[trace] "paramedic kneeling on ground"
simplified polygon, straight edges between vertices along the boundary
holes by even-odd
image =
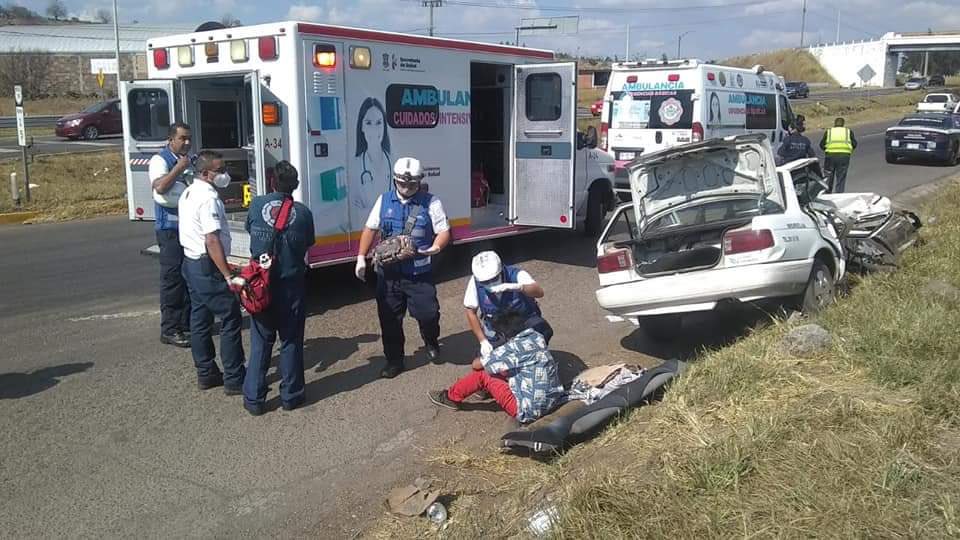
[[[155,232],[160,252],[159,259],[161,274],[160,296],[161,316],[161,343],[185,348],[190,347],[190,301],[186,284],[182,275],[183,250],[178,237],[178,206],[179,198],[187,184],[185,176],[190,165],[190,160],[187,154],[191,144],[191,133],[188,124],[177,122],[168,127],[168,145],[149,160],[148,173],[154,194],[155,206]]]
[[[257,258],[266,253],[272,254],[269,285],[270,303],[266,310],[252,317],[250,358],[244,382],[244,406],[249,413],[255,416],[263,414],[267,390],[266,376],[270,365],[272,350],[278,333],[281,341],[279,361],[281,406],[285,410],[292,410],[304,402],[304,372],[303,357],[305,318],[305,278],[307,270],[305,259],[307,251],[315,242],[313,215],[309,209],[301,203],[292,201],[292,195],[299,185],[297,170],[288,161],[280,161],[275,167],[277,180],[276,192],[254,198],[247,214],[246,228],[250,235],[251,258]],[[284,228],[278,232],[274,228],[283,203],[289,200],[293,204]]]
[[[191,349],[198,376],[198,386],[201,391],[223,385],[226,395],[241,395],[244,376],[244,354],[241,338],[242,317],[239,301],[233,291],[241,289],[245,280],[233,276],[225,258],[230,251],[231,238],[224,207],[216,189],[227,187],[230,181],[220,153],[202,150],[196,160],[194,181],[184,192],[180,200],[180,220],[179,238],[184,250],[183,274],[188,285],[191,299]],[[215,363],[216,352],[212,339],[212,329],[214,316],[221,320],[220,351],[223,374]]]
[[[405,337],[402,324],[407,308],[418,323],[429,360],[436,362],[439,357],[439,304],[431,270],[431,256],[440,252],[450,241],[449,225],[440,200],[436,197],[420,190],[424,172],[418,159],[403,156],[395,164],[393,174],[395,188],[381,195],[374,204],[361,235],[355,273],[358,279],[365,280],[366,268],[366,256],[372,246],[375,234],[379,231],[381,240],[403,234],[411,215],[416,215],[410,235],[418,254],[413,258],[375,269],[378,275],[376,295],[384,352],[387,363],[380,375],[385,378],[393,378],[403,371]]]
[[[521,423],[530,423],[551,412],[565,400],[566,393],[561,383],[557,364],[548,350],[544,337],[535,330],[527,327],[527,316],[517,312],[506,312],[493,319],[493,329],[505,336],[506,342],[492,351],[488,356],[474,359],[472,366],[473,371],[453,384],[449,389],[430,392],[429,397],[434,404],[456,410],[467,397],[482,390],[488,391],[504,411]]]
[[[495,332],[492,322],[496,317],[506,312],[516,312],[524,316],[526,327],[535,329],[542,335],[548,345],[553,335],[553,330],[543,317],[536,300],[544,296],[543,288],[525,271],[515,266],[503,265],[498,254],[493,251],[484,251],[475,256],[472,261],[472,275],[466,288],[463,301],[469,326],[479,342],[481,356],[486,357],[496,347],[503,343],[505,337]]]

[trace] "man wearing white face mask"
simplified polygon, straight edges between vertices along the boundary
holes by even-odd
[[[244,279],[232,276],[226,257],[230,252],[231,239],[224,206],[215,188],[225,188],[230,182],[221,154],[211,151],[202,151],[197,156],[194,181],[184,192],[180,199],[179,214],[180,219],[179,238],[184,250],[183,274],[189,289],[191,301],[191,349],[198,376],[198,388],[205,390],[223,385],[226,395],[241,395],[245,373],[245,359],[241,339],[242,316],[239,302],[234,292],[244,287]],[[221,321],[220,352],[223,369],[222,373],[215,362],[216,351],[212,339],[212,328],[215,315]]]
[[[412,317],[417,320],[429,360],[435,363],[439,358],[439,304],[431,270],[431,256],[437,254],[449,243],[451,235],[448,221],[439,198],[420,190],[424,174],[419,160],[409,157],[399,158],[394,167],[394,187],[376,200],[361,235],[355,272],[358,279],[366,280],[366,257],[378,232],[381,241],[398,236],[409,236],[416,250],[415,257],[390,264],[377,266],[377,302],[384,352],[387,362],[380,377],[393,378],[403,371],[405,337],[403,330],[403,319],[408,308]]]

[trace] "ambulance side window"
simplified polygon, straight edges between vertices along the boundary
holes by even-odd
[[[166,91],[159,89],[133,89],[128,94],[127,98],[129,113],[129,121],[133,138],[139,141],[162,141],[167,139],[167,132],[171,123],[169,112],[169,97]]]
[[[781,113],[781,125],[784,130],[788,130],[790,125],[795,118],[786,96],[780,95],[779,97]]]
[[[526,78],[525,85],[526,116],[529,121],[540,122],[544,121],[549,122],[559,120],[562,114],[562,84],[560,75],[556,73],[533,73]]]

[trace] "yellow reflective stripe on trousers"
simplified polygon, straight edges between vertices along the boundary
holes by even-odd
[[[825,150],[825,154],[852,154],[853,148],[849,129],[844,127],[832,127],[827,132],[827,140]]]

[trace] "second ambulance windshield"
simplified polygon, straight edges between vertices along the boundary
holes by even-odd
[[[693,118],[693,90],[674,90],[670,91],[652,91],[612,92],[611,129],[691,129]]]

